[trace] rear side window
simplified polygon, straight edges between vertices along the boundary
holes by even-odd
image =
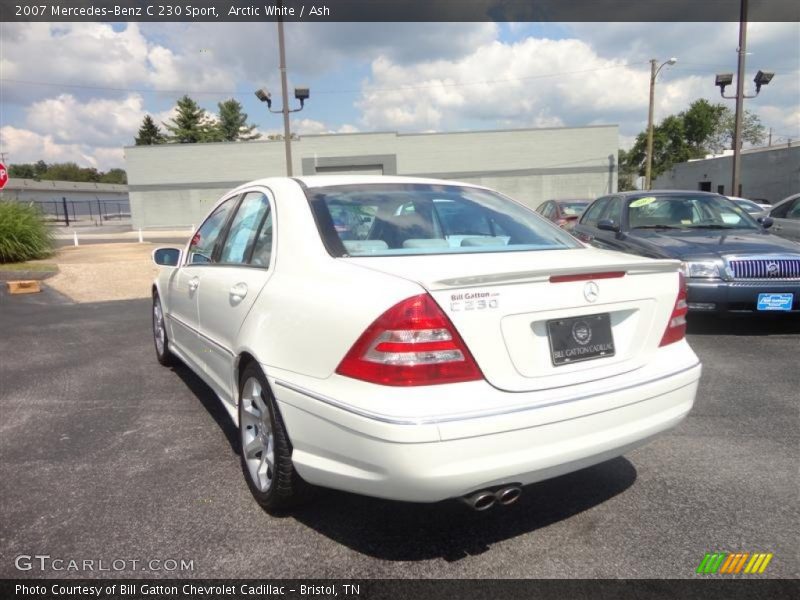
[[[458,186],[417,184],[365,184],[308,189],[307,193],[321,236],[332,256],[385,256],[409,254],[437,254],[539,250],[582,247],[572,236],[538,218],[532,210],[496,193],[482,189]]]
[[[223,264],[247,264],[249,256],[249,252],[257,236],[265,215],[269,212],[269,202],[266,196],[260,192],[249,192],[244,197],[231,223],[228,234],[220,254],[219,262]]]

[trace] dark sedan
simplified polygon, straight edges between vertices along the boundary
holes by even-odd
[[[725,197],[711,193],[684,191],[638,191],[600,197],[585,211],[573,232],[577,237],[598,247],[655,258],[674,258],[682,261],[688,287],[689,310],[714,313],[737,312],[800,312],[800,244],[774,235],[765,230],[773,224],[768,217],[757,221]]]

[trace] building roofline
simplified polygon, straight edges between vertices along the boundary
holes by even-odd
[[[470,134],[529,132],[543,131],[566,130],[598,129],[605,128],[619,128],[618,124],[604,124],[598,125],[528,128],[490,129],[486,129],[451,131],[419,132],[402,133],[397,131],[372,131],[337,133],[309,134],[301,135],[293,141],[300,141],[307,138],[384,135],[392,135],[399,137]],[[150,148],[164,148],[185,146],[189,147],[200,146],[223,146],[250,144],[283,143],[285,140],[262,140],[255,140],[232,142],[209,142],[186,144],[171,143],[142,146],[131,145],[122,147],[125,149]]]

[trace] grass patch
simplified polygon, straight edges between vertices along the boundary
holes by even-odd
[[[52,233],[48,228],[39,209],[32,203],[25,203],[6,201],[0,201],[0,269],[4,263],[17,263],[35,259],[44,258],[53,254],[53,242]]]
[[[20,271],[43,272],[58,272],[58,265],[51,263],[36,263],[4,263],[0,264],[0,271]]]

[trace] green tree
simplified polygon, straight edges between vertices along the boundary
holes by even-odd
[[[8,175],[12,178],[31,179],[36,179],[36,172],[33,164],[26,163],[24,164],[13,164],[9,165]]]
[[[619,192],[635,190],[635,181],[638,169],[634,166],[631,165],[629,158],[629,152],[621,148],[618,150],[618,190]]]
[[[100,183],[121,184],[127,184],[127,175],[124,169],[118,168],[111,168],[108,172],[101,174],[100,179]]]
[[[100,178],[100,174],[95,167],[83,168],[72,162],[56,163],[48,165],[46,172],[40,178],[44,180],[53,180],[82,182],[99,182]]]
[[[660,123],[654,126],[653,143],[652,177],[656,178],[675,164],[692,159],[701,158],[708,154],[720,152],[731,147],[733,135],[734,113],[729,107],[722,104],[713,104],[702,98],[694,102],[684,111],[667,117]],[[639,133],[631,150],[620,156],[620,174],[626,169],[636,171],[642,176],[645,172],[647,131]],[[742,139],[744,143],[755,144],[763,143],[765,136],[764,128],[757,116],[745,110]]]
[[[150,115],[146,115],[143,120],[142,124],[138,130],[138,134],[135,139],[135,145],[152,145],[166,143],[166,138],[158,126],[151,117]]]
[[[735,126],[735,111],[728,109],[722,118],[718,128],[709,139],[709,148],[715,153],[719,153],[723,150],[732,148]],[[742,123],[742,145],[749,144],[755,146],[764,144],[766,140],[766,129],[760,121],[759,117],[755,114],[745,109],[743,116]]]
[[[34,168],[35,174],[37,179],[42,178],[48,169],[48,165],[41,159],[35,163]]]
[[[241,104],[234,99],[230,99],[223,102],[218,103],[219,111],[219,121],[216,126],[222,141],[245,141],[257,139],[262,136],[258,133],[253,133],[256,126],[252,124],[247,124],[248,114],[243,112]]]
[[[192,99],[187,94],[177,101],[177,113],[170,123],[163,123],[170,134],[169,141],[179,143],[196,143],[214,141],[218,136],[215,125],[210,119],[207,113]]]

